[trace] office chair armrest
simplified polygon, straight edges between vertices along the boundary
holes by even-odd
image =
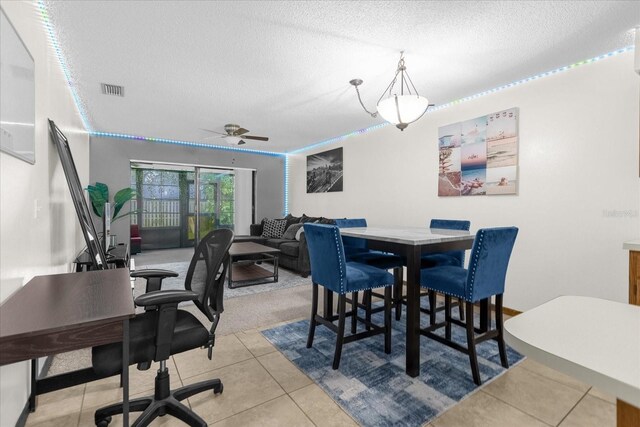
[[[144,269],[142,270],[138,270],[130,274],[130,276],[135,278],[139,277],[143,278],[160,277],[164,278],[167,277],[177,277],[180,275],[173,271],[168,270],[154,269]]]
[[[160,306],[166,304],[175,304],[187,301],[192,301],[198,299],[198,294],[194,292],[185,290],[166,290],[162,291],[155,291],[149,292],[140,296],[135,299],[135,304],[138,306]]]
[[[165,278],[172,277],[177,277],[180,275],[173,271],[168,270],[154,269],[146,269],[142,270],[138,270],[130,274],[130,277],[137,278],[139,277],[147,280],[145,292],[147,293],[160,290],[162,286],[162,282]]]

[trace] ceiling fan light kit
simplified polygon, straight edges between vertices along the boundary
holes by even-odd
[[[387,121],[396,125],[396,127],[402,131],[411,123],[415,122],[425,114],[429,107],[435,104],[430,104],[427,98],[419,95],[406,70],[404,59],[404,52],[402,52],[394,78],[382,94],[377,103],[377,112],[373,113],[366,109],[361,99],[358,87],[364,82],[360,79],[354,79],[349,82],[355,87],[359,101],[364,110],[370,115],[375,118],[378,114]],[[399,79],[399,85],[395,86]]]

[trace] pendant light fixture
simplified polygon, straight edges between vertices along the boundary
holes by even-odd
[[[375,118],[379,115],[387,121],[396,125],[402,132],[409,124],[414,122],[423,116],[430,106],[434,105],[429,103],[427,98],[419,95],[406,70],[404,59],[404,52],[402,50],[394,78],[382,94],[377,103],[377,112],[372,113],[366,109],[361,99],[358,87],[364,82],[360,79],[354,79],[349,82],[354,86],[356,90],[360,104],[367,113]]]

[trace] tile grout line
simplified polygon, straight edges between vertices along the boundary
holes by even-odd
[[[529,369],[525,366],[520,366],[528,372],[530,372],[536,374],[545,378],[553,381],[564,386],[575,390],[579,392],[583,392],[583,390],[581,390],[574,388],[574,387],[564,383],[555,379],[539,373],[531,369]],[[587,390],[587,392],[593,387],[589,386]],[[535,362],[538,363],[540,362]]]
[[[517,407],[490,393],[483,390],[479,391],[482,392],[490,396],[520,412],[538,421],[539,421],[545,425],[552,427],[556,427],[541,419],[536,416],[524,411],[523,409]]]
[[[271,373],[267,367],[256,357],[256,361],[263,367],[268,374],[276,383],[282,389],[284,393],[294,404],[313,425],[317,427],[317,424],[316,424],[311,420],[309,416],[298,404],[290,395],[284,388]],[[305,386],[292,391],[296,391],[301,389],[302,388],[307,387]],[[280,354],[284,357],[284,356],[281,352]],[[285,360],[289,361],[287,360],[285,356]],[[307,386],[310,385],[309,383]],[[296,369],[298,369],[297,366]],[[268,353],[271,354],[273,353]],[[309,379],[312,381],[310,378]]]
[[[505,401],[499,397],[492,394],[492,393],[484,391],[489,395],[522,412],[533,417],[533,418],[537,419],[547,425],[551,425],[549,423],[525,411],[521,408],[519,408]],[[545,376],[532,371],[530,371],[525,368],[524,369],[530,374],[541,378],[551,380]],[[584,393],[581,391],[573,388],[564,384],[554,381],[554,382],[563,386],[571,390],[580,393]],[[577,401],[579,402],[585,396],[583,396]]]
[[[558,426],[560,426],[564,421],[573,411],[584,399],[587,396],[588,392],[588,390],[578,401],[565,415],[560,421],[557,425]]]

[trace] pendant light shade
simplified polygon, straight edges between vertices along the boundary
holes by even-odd
[[[366,109],[361,99],[358,87],[364,82],[360,79],[354,79],[349,82],[354,86],[356,90],[360,104],[367,113],[375,118],[379,115],[387,121],[396,125],[398,129],[403,130],[411,123],[421,118],[432,104],[430,104],[427,98],[419,95],[408,74],[405,67],[403,52],[401,52],[401,56],[397,68],[396,73],[393,79],[378,101],[377,106],[377,112],[373,113]]]
[[[427,98],[415,94],[413,95],[393,95],[380,101],[377,106],[378,113],[387,121],[394,124],[400,129],[404,129],[411,123],[422,117],[429,107],[429,103]]]

